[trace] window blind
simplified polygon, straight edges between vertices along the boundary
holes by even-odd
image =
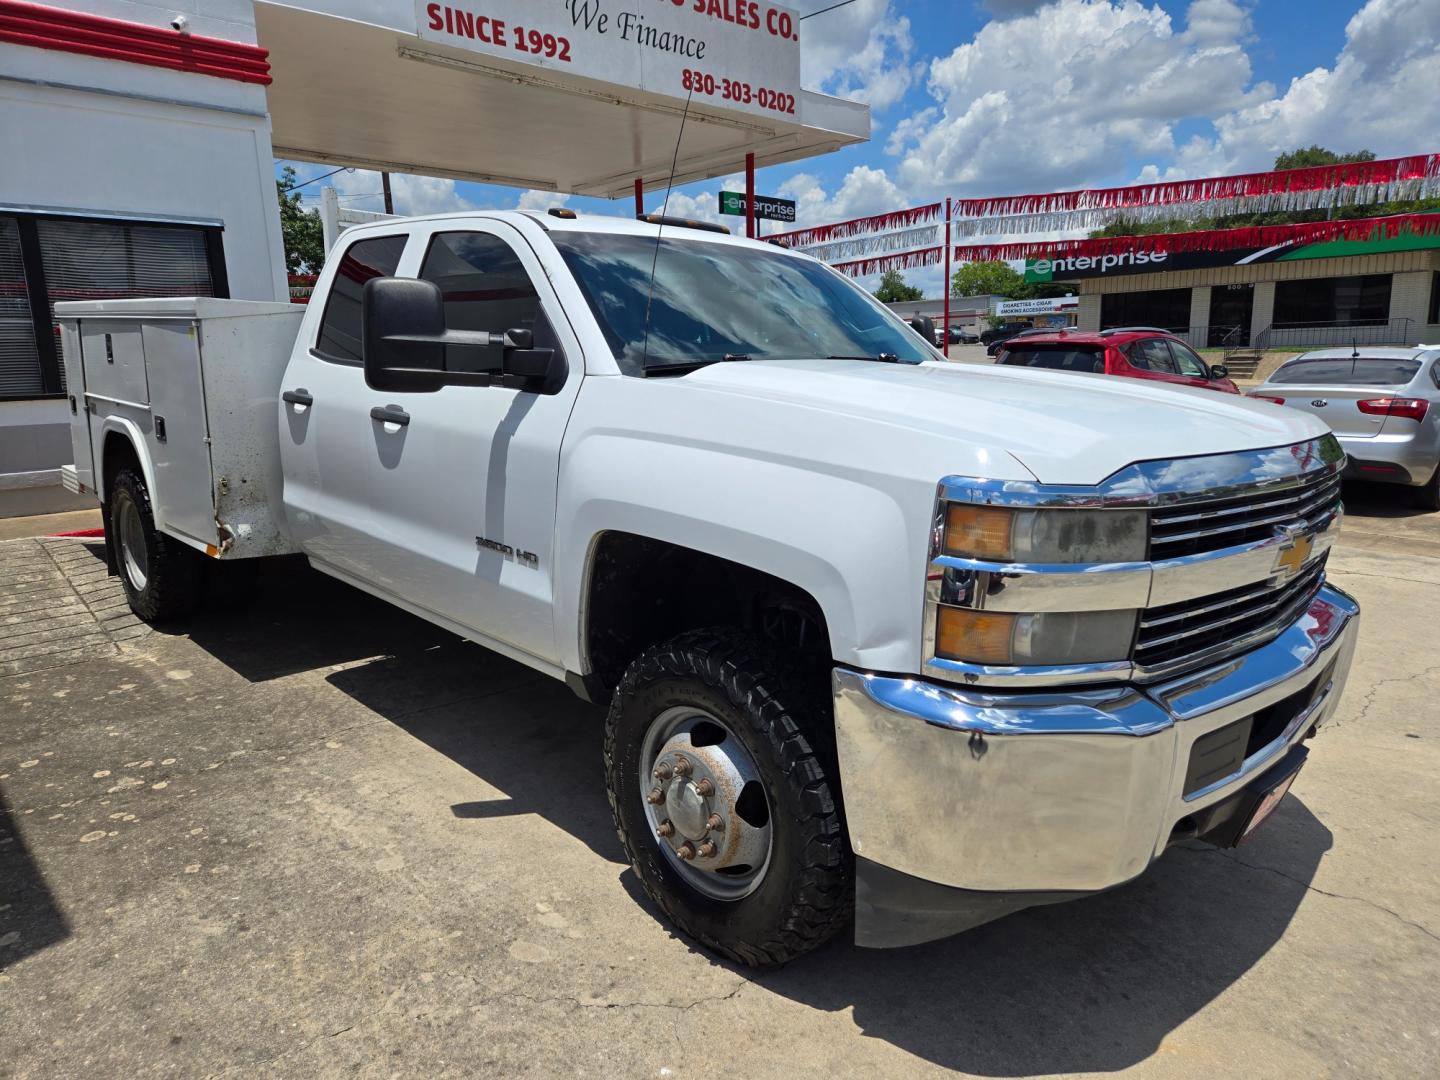
[[[14,218],[0,217],[0,398],[36,396],[42,392],[41,370],[27,288],[27,281],[22,259],[18,224]]]

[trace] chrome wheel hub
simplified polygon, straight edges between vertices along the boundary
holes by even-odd
[[[663,856],[695,889],[715,899],[738,900],[753,891],[763,877],[772,851],[769,801],[750,753],[726,724],[707,713],[686,706],[664,710],[651,724],[642,749],[640,779],[646,814]]]

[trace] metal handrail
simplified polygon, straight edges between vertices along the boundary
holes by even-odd
[[[1413,343],[1412,333],[1413,319],[1408,317],[1367,321],[1342,320],[1306,323],[1302,325],[1273,323],[1262,330],[1255,336],[1255,349],[1260,350],[1275,348],[1335,346],[1367,344],[1372,345],[1404,345]]]

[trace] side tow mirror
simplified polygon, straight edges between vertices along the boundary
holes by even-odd
[[[442,384],[444,375],[446,330],[443,300],[440,288],[430,281],[378,276],[365,282],[362,292],[362,329],[361,348],[367,385],[373,389],[414,392],[436,390]]]
[[[909,320],[909,325],[929,344],[933,346],[936,340],[934,321],[928,317],[918,316]]]
[[[1214,365],[1211,369],[1211,379],[1221,379],[1228,378],[1229,374],[1228,368],[1224,365]]]
[[[567,370],[564,354],[559,349],[548,347],[535,348],[534,332],[524,328],[514,328],[506,331],[503,358],[503,385],[545,393],[556,393],[565,382]]]

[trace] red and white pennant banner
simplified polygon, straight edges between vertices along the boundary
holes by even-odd
[[[944,218],[944,204],[938,203],[789,232],[774,234],[765,238],[793,249],[802,249],[842,239],[935,223]]]
[[[1121,222],[1145,223],[1166,220],[1185,220],[1274,211],[1296,211],[1422,199],[1440,196],[1440,153],[1371,161],[1141,185],[990,198],[955,200],[953,229],[958,236],[1019,234],[1070,229],[1094,229]]]
[[[1116,256],[1137,252],[1180,252],[1255,249],[1341,240],[1359,241],[1396,238],[1401,235],[1440,236],[1440,213],[1415,213],[1383,217],[1229,229],[1040,242],[1026,241],[960,246],[952,251],[956,262],[1005,261],[1032,258],[1056,258]]]
[[[939,226],[930,225],[917,228],[887,232],[795,248],[792,248],[827,262],[846,260],[888,252],[903,251],[936,244],[939,240]]]
[[[1392,239],[1402,235],[1440,236],[1440,213],[1416,213],[1373,218],[1161,234],[1053,241],[1030,241],[958,246],[951,251],[954,262],[1015,261],[1031,258],[1118,257],[1137,252],[1178,252],[1259,249],[1342,240],[1353,241]],[[944,255],[944,247],[928,248],[832,264],[834,269],[853,277],[864,277],[890,270],[902,270],[940,264]]]

